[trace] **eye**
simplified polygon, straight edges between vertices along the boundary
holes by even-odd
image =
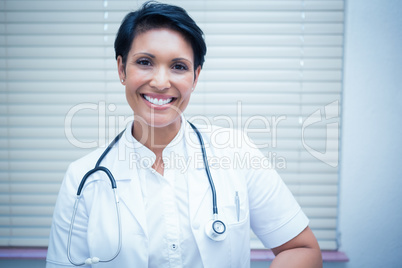
[[[143,59],[138,59],[136,62],[137,64],[147,66],[151,66],[151,64],[150,60],[146,59],[145,59],[141,58]]]
[[[181,70],[185,71],[183,70],[188,70],[187,66],[185,64],[179,63],[178,64],[174,64],[173,67],[173,69],[177,70]]]

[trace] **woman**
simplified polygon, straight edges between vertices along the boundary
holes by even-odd
[[[244,143],[236,148],[212,146],[226,142],[229,138],[240,134],[231,130],[222,131],[214,127],[199,134],[197,128],[186,121],[182,115],[197,84],[204,60],[206,49],[201,30],[182,8],[153,2],[144,4],[138,11],[129,13],[123,21],[116,38],[115,47],[119,77],[126,90],[126,98],[134,113],[134,120],[102,159],[102,148],[74,162],[69,166],[58,197],[51,232],[46,267],[61,267],[67,265],[95,264],[100,267],[250,267],[249,231],[250,225],[266,247],[271,248],[276,256],[271,267],[322,267],[321,254],[316,240],[308,225],[308,220],[287,188],[274,170],[250,169],[234,165],[236,157],[250,155],[263,158],[260,152]],[[107,167],[116,179],[120,208],[120,221],[117,216],[109,179],[103,169],[86,177],[79,203],[73,208],[77,190],[83,176],[96,165]],[[217,159],[228,159],[230,168],[211,169],[208,163],[203,161],[203,155]],[[69,234],[71,220],[74,226]],[[203,142],[207,151],[202,152]],[[219,131],[220,135],[213,135],[214,131]],[[217,195],[214,199],[213,187]]]

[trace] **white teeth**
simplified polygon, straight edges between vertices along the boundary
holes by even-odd
[[[173,100],[173,98],[163,99],[152,98],[146,95],[144,95],[145,99],[151,103],[155,105],[163,105],[169,103]]]

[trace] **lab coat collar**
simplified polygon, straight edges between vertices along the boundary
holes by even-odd
[[[114,148],[113,153],[110,151],[111,156],[109,159],[109,166],[111,171],[114,175],[117,183],[117,192],[121,206],[123,205],[127,207],[127,211],[129,211],[141,227],[145,236],[148,236],[146,223],[145,208],[140,185],[137,168],[137,161],[138,156],[135,152],[139,145],[132,142],[134,141],[131,132],[132,123],[125,130],[121,138]]]
[[[131,133],[132,125],[131,123],[131,129],[126,128],[126,133],[131,134],[126,136],[128,141],[131,141],[134,152],[135,157],[131,156],[130,158],[136,161],[142,165],[137,165],[137,166],[150,168],[155,161],[156,157],[155,153],[145,146],[139,141],[133,137]],[[171,142],[165,147],[162,153],[162,158],[168,158],[170,153],[179,151],[179,152],[183,151],[184,141],[183,141],[185,125],[187,124],[183,115],[181,115],[181,124],[180,128],[178,132]]]

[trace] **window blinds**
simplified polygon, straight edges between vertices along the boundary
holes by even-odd
[[[234,127],[248,128],[255,143],[267,145],[261,150],[276,168],[299,202],[311,221],[310,225],[317,237],[322,249],[337,249],[336,227],[337,221],[339,114],[342,80],[344,1],[330,1],[208,1],[199,1],[163,1],[183,6],[205,32],[208,49],[206,61],[199,83],[186,113],[187,118],[196,120],[197,115],[207,116],[216,125],[228,126],[227,122],[214,116],[227,115],[233,119]],[[59,187],[68,163],[93,150],[93,146],[102,146],[117,133],[118,124],[129,119],[132,113],[125,100],[124,89],[119,83],[113,49],[114,38],[121,20],[128,11],[134,10],[144,1],[23,1],[0,1],[0,246],[47,246],[53,210]],[[262,247],[261,243],[254,237],[251,243],[253,248]],[[77,142],[72,144],[68,138],[74,138]]]

